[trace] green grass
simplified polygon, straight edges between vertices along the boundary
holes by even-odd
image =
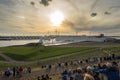
[[[14,67],[20,66],[19,67],[21,66],[24,67],[34,67],[38,66],[37,63],[25,64],[12,64],[4,63],[0,63],[0,70],[7,69],[8,67],[12,69]]]
[[[89,49],[93,49],[97,47],[92,48],[94,47],[90,48],[92,47],[46,47],[42,46],[32,47],[24,46],[20,46],[18,47],[6,47],[0,48],[0,52],[1,51],[6,55],[16,60],[21,61],[29,61],[41,59],[45,59],[46,58],[58,56],[68,54],[79,52],[84,51]],[[104,47],[106,48],[102,48],[100,52],[100,50],[96,50],[92,52],[89,52],[83,53],[72,55],[72,59],[73,58],[80,56],[85,57],[83,58],[87,57],[96,56],[100,56],[104,55],[104,51],[110,51],[118,55],[120,54],[117,52],[120,52],[120,47]]]
[[[74,54],[66,57],[58,58],[51,60],[43,62],[41,63],[44,64],[52,63],[59,62],[63,62],[67,61],[76,60],[81,59],[79,60],[84,60],[88,58],[99,57],[108,56],[108,54],[106,54],[105,55],[104,50],[108,50],[109,49],[111,51],[115,51],[112,53],[115,53],[115,55],[120,55],[120,47],[105,47],[107,48],[99,49],[94,49],[89,51],[78,53],[80,54]]]
[[[19,47],[10,47],[0,48],[0,51],[4,52],[4,54],[5,54],[13,58],[13,59],[20,60],[26,60],[24,61],[32,60],[41,59],[50,57],[57,56],[61,55],[75,53],[75,52],[79,52],[81,53],[77,54],[73,54],[65,57],[53,59],[48,61],[39,62],[41,64],[45,64],[59,62],[69,61],[71,60],[80,59],[84,60],[84,59],[93,57],[108,56],[103,52],[106,51],[112,51],[110,52],[117,54],[115,55],[120,55],[120,47],[106,47],[101,49],[97,49],[95,46],[96,49],[88,47],[46,47],[42,46],[36,47],[29,47],[21,46]],[[5,68],[9,66],[9,67],[18,66],[34,66],[38,63],[36,62],[37,63],[29,64],[22,64],[18,65],[10,64],[6,64],[0,63],[0,68]],[[86,51],[86,50],[90,49],[90,51]],[[84,51],[86,52],[80,52],[80,51]]]
[[[104,50],[115,51],[120,51],[120,47],[108,47],[104,48]]]
[[[19,47],[8,47],[0,48],[0,52],[1,51],[8,56],[16,60],[23,61],[28,61],[32,60],[43,59],[51,57],[60,56],[60,55],[69,54],[82,51],[85,50],[92,49],[89,47],[46,47],[42,46],[36,47],[21,46]]]
[[[5,61],[5,59],[4,58],[0,56],[0,61]]]
[[[105,55],[100,52],[103,52],[98,50],[100,49],[96,49],[96,50],[87,51],[85,52],[81,52],[77,54],[69,55],[71,56],[66,56],[61,58],[57,58],[52,60],[40,62],[43,64],[54,63],[58,62],[62,62],[74,60],[79,60],[77,59],[83,60],[89,58],[96,57],[103,56]]]
[[[120,55],[120,47],[107,47],[103,49],[104,53],[105,51],[109,53],[113,53],[117,55]]]

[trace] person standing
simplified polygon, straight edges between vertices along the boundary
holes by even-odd
[[[13,67],[13,77],[17,76],[16,75],[16,67]]]

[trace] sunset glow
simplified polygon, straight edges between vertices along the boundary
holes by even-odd
[[[55,27],[59,26],[60,26],[60,25],[64,19],[64,17],[63,13],[59,11],[57,11],[53,12],[50,16],[50,21],[52,22],[53,26],[57,26]]]

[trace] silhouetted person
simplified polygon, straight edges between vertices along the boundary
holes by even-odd
[[[17,68],[13,67],[13,77],[15,77],[16,73],[16,69]]]

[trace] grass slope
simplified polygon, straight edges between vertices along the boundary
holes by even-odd
[[[33,60],[41,59],[57,56],[67,54],[69,54],[82,51],[85,50],[92,49],[89,47],[46,47],[42,46],[32,47],[24,46],[21,46],[17,47],[10,47],[0,48],[0,52],[1,51],[8,56],[16,60],[20,60],[24,61]]]
[[[103,49],[99,48],[90,50],[91,51],[82,52],[79,54],[74,54],[69,56],[61,57],[63,58],[58,58],[54,60],[50,60],[42,63],[43,64],[53,63],[58,62],[62,62],[67,61],[76,60],[81,59],[79,60],[84,60],[88,58],[99,57],[107,56],[109,55],[104,52],[105,51],[110,51],[110,53],[114,53],[115,55],[119,55],[120,57],[120,47],[104,47],[106,48],[101,48]]]
[[[4,58],[0,56],[0,61],[5,61],[5,59]]]
[[[0,51],[2,51],[7,55],[17,60],[35,60],[41,58],[45,58],[53,56],[61,55],[65,54],[69,54],[73,52],[85,51],[85,52],[81,52],[80,54],[75,54],[68,56],[63,57],[61,58],[57,58],[52,60],[40,62],[40,64],[45,64],[59,62],[69,61],[71,60],[80,59],[85,60],[83,59],[94,57],[106,56],[108,55],[103,52],[106,51],[110,51],[111,53],[115,53],[116,55],[120,55],[120,47],[105,47],[101,49],[102,48],[98,49],[94,49],[89,47],[84,48],[86,47],[45,47],[41,46],[37,47],[28,47],[22,46],[20,47],[10,47],[0,48]],[[14,66],[18,66],[18,65],[6,64],[0,63],[0,68],[5,68],[9,66],[10,67]],[[38,62],[33,64],[19,65],[21,66],[31,66],[29,65],[33,66],[38,65]],[[90,49],[91,49],[91,51],[87,51],[86,50]]]

